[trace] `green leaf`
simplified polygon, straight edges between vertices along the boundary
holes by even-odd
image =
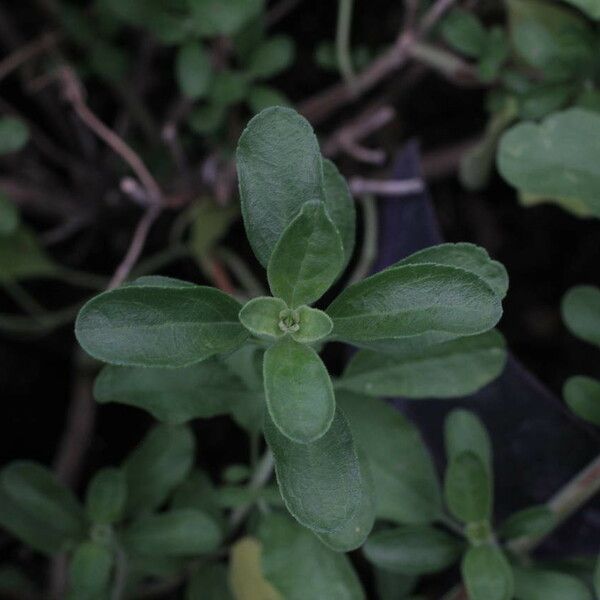
[[[78,546],[74,553],[70,566],[70,591],[74,598],[85,600],[94,600],[101,594],[107,591],[110,582],[114,559],[111,551],[107,546],[89,541]]]
[[[563,319],[569,330],[576,336],[583,340],[600,347],[600,288],[593,286],[577,286],[570,289],[565,295],[562,302],[561,309]]]
[[[396,573],[409,576],[430,574],[445,570],[458,560],[465,545],[459,540],[446,532],[427,526],[408,525],[395,528],[383,530],[371,535],[364,546],[363,551],[367,559],[379,568]]]
[[[483,50],[478,65],[478,69],[479,78],[484,82],[491,83],[497,78],[510,53],[510,48],[504,28],[496,26],[491,28],[487,34]]]
[[[361,474],[359,461],[348,424],[341,411],[337,410],[332,424],[326,434],[316,441],[308,444],[295,443],[280,433],[269,417],[265,418],[265,437],[274,455],[276,475],[282,496],[289,511],[301,524],[317,532],[326,533],[338,530],[359,511],[362,495]]]
[[[600,2],[597,0],[566,0],[566,1],[579,9],[586,14],[591,18],[596,20],[600,20]]]
[[[402,575],[375,567],[374,570],[375,572],[376,588],[379,600],[392,600],[407,599],[409,594],[413,591],[417,584],[418,578],[413,576]]]
[[[263,548],[262,567],[265,578],[273,584],[286,600],[326,599],[331,600],[365,600],[365,594],[347,556],[334,552],[321,543],[318,538],[283,515],[272,513],[261,522],[258,533]]]
[[[8,235],[14,233],[19,225],[20,219],[18,211],[14,204],[4,194],[0,192],[0,236]]]
[[[32,231],[25,227],[21,226],[8,235],[0,235],[0,281],[10,281],[45,276],[51,276],[56,269],[54,265],[39,245]]]
[[[251,471],[248,465],[242,464],[231,464],[223,471],[222,478],[226,483],[233,484],[238,484],[248,480],[251,474]]]
[[[210,99],[212,103],[223,107],[227,107],[239,103],[247,96],[248,90],[248,82],[246,74],[236,71],[226,70],[215,73],[210,91]]]
[[[274,76],[288,68],[292,63],[294,59],[294,43],[290,37],[282,35],[276,35],[264,41],[254,50],[250,56],[248,64],[248,74],[253,78],[262,79],[266,79]]]
[[[492,503],[492,484],[489,469],[478,455],[470,451],[466,451],[459,454],[452,459],[446,471],[444,490],[445,498],[449,511],[458,519],[466,523],[473,523],[487,520],[491,517]]]
[[[450,412],[446,418],[444,426],[444,435],[445,449],[448,461],[450,462],[465,452],[471,452],[480,458],[480,459],[491,471],[492,463],[492,446],[490,437],[484,425],[474,412],[463,409],[455,409]]]
[[[157,420],[173,424],[181,424],[196,418],[207,418],[228,413],[235,402],[251,402],[256,393],[248,389],[244,384],[221,360],[211,358],[199,363],[178,369],[105,366],[95,382],[94,395],[99,403],[115,402],[138,407],[151,413]]]
[[[576,91],[576,86],[571,82],[560,82],[562,83],[540,84],[532,87],[524,93],[519,96],[519,115],[522,119],[531,120],[538,120],[558,110],[567,104]]]
[[[302,306],[297,310],[299,329],[290,333],[291,337],[297,341],[306,344],[310,344],[318,341],[328,336],[331,332],[333,328],[333,323],[327,314],[320,310],[306,306]]]
[[[407,343],[403,349],[390,354],[386,354],[368,350],[362,350],[355,354],[348,365],[341,379],[336,383],[336,387],[377,397],[384,396],[404,396],[410,398],[448,398],[466,395],[476,391],[497,377],[502,371],[506,362],[506,351],[504,339],[499,332],[493,330],[479,335],[460,338],[431,346]]]
[[[251,120],[240,138],[237,150],[237,161],[242,213],[247,235],[253,250],[260,262],[266,267],[272,252],[283,232],[305,203],[322,198],[323,170],[318,142],[310,124],[293,109],[274,107],[265,110]]]
[[[25,146],[29,138],[29,132],[25,123],[21,120],[17,118],[9,116],[0,117],[0,155],[17,152]]]
[[[279,325],[283,314],[287,309],[287,304],[282,300],[278,298],[266,297],[259,297],[252,299],[245,304],[239,314],[240,321],[249,332],[261,338],[274,339],[281,337],[285,334],[285,330]]]
[[[104,468],[97,472],[88,486],[86,494],[86,503],[85,507],[88,518],[94,523],[103,524],[111,524],[116,522],[121,519],[124,513],[127,495],[127,487],[125,474],[121,469],[113,468]]]
[[[181,556],[190,556],[212,552],[217,549],[221,541],[221,533],[217,524],[209,515],[198,509],[178,509],[163,513],[145,516],[132,523],[122,534],[122,540],[128,552],[140,555]]]
[[[205,472],[198,470],[193,470],[175,490],[170,503],[170,508],[174,510],[189,508],[201,510],[210,516],[224,529],[224,520],[222,511],[219,505],[219,499],[217,491],[213,483]]]
[[[440,30],[441,35],[444,40],[451,48],[468,56],[473,57],[479,57],[484,50],[486,41],[487,34],[485,29],[479,19],[473,13],[459,8],[455,8],[448,13],[441,23]]]
[[[539,505],[526,508],[512,514],[503,522],[499,528],[498,532],[504,539],[513,539],[528,536],[542,536],[550,532],[557,524],[557,519],[555,514],[545,505]]]
[[[147,511],[151,511],[159,507],[176,487],[186,478],[192,467],[194,459],[195,441],[191,431],[186,426],[175,426],[159,425],[152,429],[124,462],[123,467],[127,480],[127,487],[128,491],[126,509],[128,515]]]
[[[330,217],[336,226],[341,236],[344,250],[344,261],[343,268],[347,266],[352,256],[355,244],[356,230],[356,209],[354,201],[345,178],[341,175],[333,162],[327,159],[323,159],[323,165],[325,202]]]
[[[191,42],[181,47],[177,53],[176,62],[176,75],[180,90],[186,96],[191,99],[197,99],[203,97],[208,91],[210,85],[212,74],[210,59],[207,52],[201,44],[196,42]]]
[[[291,104],[288,98],[275,88],[267,85],[252,85],[249,91],[247,100],[252,112],[256,114],[268,108],[277,106],[286,107]]]
[[[334,418],[335,408],[335,398],[329,374],[317,353],[311,348],[287,338],[270,347],[265,354],[263,371],[267,408],[273,422],[281,433],[295,442],[305,444],[319,439],[328,431]]]
[[[224,122],[226,111],[226,107],[215,103],[211,103],[194,109],[190,114],[188,121],[190,128],[196,133],[200,135],[206,135],[215,133]]]
[[[427,523],[439,517],[441,510],[441,495],[433,463],[417,429],[398,411],[381,401],[367,398],[346,392],[337,394],[337,403],[347,417],[356,444],[365,456],[373,482],[377,518],[403,523]]]
[[[190,577],[189,577],[185,593],[185,600],[233,600],[229,587],[227,569],[223,564],[215,562],[203,565],[194,570]]]
[[[55,554],[65,550],[70,545],[81,540],[85,534],[85,517],[83,511],[71,491],[59,484],[52,473],[45,467],[29,461],[18,461],[7,464],[0,472],[0,525],[12,534],[36,550],[48,554]]]
[[[512,600],[514,584],[511,567],[501,550],[493,546],[484,545],[469,548],[463,559],[461,567],[462,575],[471,600]]]
[[[281,298],[292,308],[311,303],[319,299],[331,286],[339,274],[343,264],[344,252],[339,232],[327,214],[324,203],[316,200],[304,204],[299,215],[287,226],[272,252],[267,269],[269,284],[273,295]]]
[[[522,194],[527,198],[556,203],[577,214],[600,217],[600,165],[592,159],[600,150],[600,115],[580,108],[574,108],[561,112],[552,114],[540,124],[528,122],[518,124],[507,131],[501,139],[498,154],[498,168],[502,176]]]
[[[238,315],[241,305],[235,300],[217,289],[201,286],[187,286],[168,288],[152,285],[148,286],[126,286],[100,294],[87,302],[78,315],[75,327],[76,336],[81,346],[93,357],[117,365],[153,367],[183,367],[205,359],[213,355],[230,351],[241,345],[247,337],[247,332],[239,322]]]
[[[424,334],[446,336],[474,335],[489,330],[498,322],[502,313],[501,300],[487,283],[474,274],[458,268],[434,264],[422,264],[393,267],[346,288],[328,308],[327,312],[334,322],[334,335],[345,341],[355,342],[420,335]]]
[[[392,266],[392,268],[404,265],[429,264],[436,264],[460,268],[475,274],[483,280],[492,288],[499,298],[503,299],[506,295],[509,283],[507,271],[501,263],[491,259],[484,248],[470,243],[444,243],[421,250],[414,253]]]
[[[585,584],[573,576],[557,572],[530,568],[526,569],[521,567],[514,566],[513,569],[515,586],[514,591],[515,599],[524,600],[592,600],[592,597]]]
[[[264,5],[264,0],[229,0],[225,3],[221,0],[188,0],[195,29],[199,34],[205,37],[212,37],[221,35],[230,36],[238,32],[243,26],[260,13]]]
[[[575,376],[568,379],[563,389],[563,396],[570,409],[579,417],[597,426],[600,426],[600,382],[594,379],[583,376]]]

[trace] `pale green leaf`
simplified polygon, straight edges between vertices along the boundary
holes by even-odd
[[[579,417],[595,425],[600,426],[600,382],[592,378],[581,376],[575,376],[568,379],[563,389],[563,396],[570,409]]]
[[[409,525],[395,528],[382,530],[371,535],[363,547],[364,553],[368,560],[380,568],[403,575],[422,575],[436,573],[449,567],[458,560],[464,547],[464,543],[448,533],[429,526]]]
[[[512,569],[502,551],[494,546],[483,545],[470,548],[463,558],[461,568],[462,576],[469,594],[470,600],[512,600],[514,587]]]
[[[258,297],[250,300],[244,305],[239,314],[240,321],[249,332],[261,338],[274,339],[284,336],[285,330],[279,325],[283,314],[287,308],[287,304],[282,300],[278,298],[266,297]]]
[[[572,333],[581,339],[600,347],[600,288],[593,286],[577,286],[570,289],[565,295],[562,302],[561,309],[562,315],[566,325]]]
[[[274,76],[288,68],[294,60],[294,43],[288,36],[278,35],[270,38],[262,42],[252,53],[249,58],[248,67],[248,72],[251,77],[259,79],[266,79]]]
[[[359,461],[350,430],[346,420],[341,411],[337,409],[335,418],[327,433],[315,442],[304,444],[294,442],[282,434],[267,416],[265,420],[265,437],[274,455],[276,475],[282,496],[289,511],[301,524],[317,532],[326,533],[338,530],[359,510],[362,496],[361,475]]]
[[[239,322],[238,315],[241,306],[237,301],[217,289],[200,286],[183,286],[179,288],[166,288],[152,285],[143,287],[126,286],[100,294],[91,300],[81,309],[76,322],[75,331],[78,341],[87,352],[96,358],[118,365],[156,367],[183,367],[205,359],[213,355],[231,351],[243,343],[248,334]]]
[[[299,327],[297,331],[291,333],[291,337],[299,342],[310,344],[318,341],[324,338],[330,334],[333,328],[333,323],[327,314],[320,310],[306,306],[302,306],[297,310],[298,316],[298,323]]]
[[[403,349],[399,344],[397,350],[391,355],[368,350],[360,350],[351,360],[336,387],[374,396],[404,396],[410,398],[450,398],[473,393],[497,377],[502,371],[506,362],[506,350],[504,340],[500,333],[494,330],[475,336],[468,336],[434,345],[424,346],[417,344],[406,343]]]
[[[377,517],[401,523],[427,523],[437,518],[441,510],[441,496],[435,470],[432,461],[417,429],[398,411],[381,401],[360,396],[346,392],[337,394],[337,403],[347,417],[356,444],[365,456],[373,481]]]
[[[592,597],[586,585],[575,577],[563,573],[545,570],[513,566],[514,578],[514,596],[518,600],[592,600]]]
[[[273,295],[281,298],[292,308],[311,303],[317,300],[328,290],[339,274],[343,264],[344,252],[339,232],[327,214],[324,203],[320,201],[311,201],[303,205],[300,214],[287,226],[272,252],[267,269],[269,284]]]
[[[29,139],[29,132],[25,123],[21,120],[17,118],[9,116],[0,117],[0,155],[17,152],[23,148]]]
[[[179,49],[176,59],[176,75],[180,90],[187,97],[191,99],[197,99],[203,97],[208,91],[210,85],[212,74],[212,69],[209,55],[203,46],[197,42],[190,42]]]
[[[86,493],[86,500],[85,507],[88,518],[94,523],[103,524],[110,524],[120,520],[123,515],[125,507],[127,495],[127,486],[125,474],[121,469],[113,468],[103,468],[95,474],[88,486]]]
[[[101,594],[107,591],[110,582],[114,559],[111,548],[92,541],[87,541],[78,546],[73,555],[69,569],[70,573],[69,582],[70,592],[74,598],[85,600],[95,600]]]

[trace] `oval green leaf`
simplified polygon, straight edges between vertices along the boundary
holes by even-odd
[[[272,339],[280,337],[284,335],[284,331],[279,325],[281,318],[281,313],[288,308],[286,303],[282,300],[278,298],[266,297],[259,297],[250,300],[244,305],[239,314],[240,323],[253,334],[259,337]]]
[[[570,289],[564,296],[561,307],[562,315],[566,325],[573,334],[583,340],[600,347],[600,288],[593,286],[577,286]]]
[[[208,54],[202,45],[197,42],[190,42],[181,47],[178,51],[176,59],[176,74],[179,87],[182,93],[189,98],[194,99],[200,98],[206,94],[209,88],[212,72],[212,67]]]
[[[557,525],[558,521],[556,516],[547,505],[540,505],[526,508],[510,515],[501,525],[498,530],[499,535],[506,539],[513,539],[528,536],[538,537],[547,534]]]
[[[297,310],[299,318],[299,330],[291,333],[291,337],[296,341],[307,344],[311,344],[320,340],[328,336],[331,332],[333,328],[333,323],[327,314],[320,310],[306,306],[302,306]]]
[[[444,440],[447,459],[450,462],[459,455],[464,452],[471,452],[478,456],[485,465],[491,469],[492,461],[492,444],[488,432],[483,423],[476,414],[465,409],[454,409],[448,415],[445,420],[444,427]]]
[[[563,394],[566,402],[571,410],[579,417],[597,426],[600,426],[600,382],[592,378],[581,376],[576,376],[568,379],[563,390]]]
[[[592,596],[585,584],[575,577],[567,574],[547,570],[518,567],[514,566],[514,596],[519,600],[592,600]]]
[[[513,575],[511,567],[501,550],[495,547],[485,545],[470,548],[464,556],[461,567],[462,575],[471,600],[511,600],[513,596]]]
[[[83,600],[97,598],[107,591],[109,586],[114,559],[111,550],[106,546],[91,541],[82,543],[75,551],[70,566],[70,591],[74,598],[79,598]]]
[[[121,469],[113,468],[105,468],[98,471],[91,481],[87,488],[85,509],[89,519],[94,523],[103,524],[111,524],[121,519],[124,513],[127,495],[127,487],[125,474]]]

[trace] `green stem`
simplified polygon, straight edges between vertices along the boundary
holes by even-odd
[[[336,52],[339,69],[346,83],[353,89],[355,88],[355,74],[352,62],[350,38],[351,34],[352,16],[354,0],[338,0],[338,13],[336,37]]]
[[[365,278],[369,273],[377,254],[378,233],[377,212],[374,196],[370,195],[360,196],[359,201],[363,209],[364,237],[361,253],[355,268],[348,281],[348,286]]]

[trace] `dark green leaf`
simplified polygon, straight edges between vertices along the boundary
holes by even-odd
[[[474,274],[458,268],[434,264],[404,265],[388,269],[345,289],[326,311],[334,322],[334,335],[346,341],[355,342],[429,334],[449,337],[476,334],[489,330],[498,322],[502,313],[501,300],[487,283]]]
[[[219,503],[218,495],[214,485],[206,473],[199,470],[193,470],[186,478],[174,491],[170,505],[170,508],[176,510],[185,508],[198,509],[206,513],[214,519],[218,524],[223,525],[223,515]]]
[[[466,523],[472,523],[487,520],[491,517],[492,497],[492,484],[489,469],[478,455],[470,451],[465,451],[457,455],[451,460],[446,472],[444,490],[446,502],[449,510],[456,518]]]
[[[600,20],[600,3],[596,0],[565,0],[576,7],[585,13],[591,18],[596,20]]]
[[[417,429],[399,412],[381,401],[367,398],[346,392],[337,395],[337,403],[347,417],[356,444],[365,455],[373,481],[377,517],[401,523],[427,523],[437,518],[441,510],[441,495],[435,471],[430,457]]]
[[[225,565],[218,563],[210,563],[197,568],[188,579],[185,595],[185,600],[234,600],[229,589],[227,571]]]
[[[90,300],[81,310],[76,321],[75,332],[80,345],[94,357],[117,365],[156,367],[183,367],[205,359],[213,355],[230,351],[241,345],[248,335],[237,318],[241,306],[237,301],[217,289],[201,286],[174,288],[153,286],[127,286],[103,293]]]
[[[375,573],[376,587],[379,600],[394,600],[407,599],[409,594],[416,586],[418,578],[413,576],[402,575],[378,568],[374,568]]]
[[[223,35],[230,36],[238,32],[244,25],[261,12],[264,5],[264,0],[230,0],[225,3],[221,0],[188,0],[194,22],[194,28],[201,35],[208,37]]]
[[[571,332],[581,339],[600,347],[600,288],[592,286],[576,286],[569,290],[563,299],[561,308],[563,319]]]
[[[471,12],[459,8],[455,8],[446,15],[441,24],[440,32],[444,40],[451,48],[468,56],[473,57],[477,57],[481,55],[484,50],[486,41],[486,31],[479,19]]]
[[[251,77],[259,79],[264,79],[272,77],[276,75],[290,66],[294,59],[294,44],[290,37],[279,35],[270,38],[261,43],[253,52],[250,56],[248,66],[248,72]]]
[[[78,546],[74,553],[70,566],[70,591],[74,598],[85,600],[94,600],[107,591],[110,581],[113,564],[113,558],[111,550],[106,546],[89,541]]]
[[[240,138],[237,153],[237,165],[239,180],[242,212],[249,241],[259,261],[266,267],[272,252],[283,232],[307,201],[322,200],[323,170],[318,142],[309,123],[291,108],[274,107],[265,110],[251,120]]]
[[[503,522],[498,531],[501,536],[507,539],[512,539],[527,536],[541,536],[550,532],[557,524],[557,519],[555,514],[545,505],[539,505],[526,508],[512,514]]]
[[[0,525],[34,549],[47,554],[54,554],[63,551],[70,545],[81,540],[85,534],[85,518],[84,513],[71,491],[59,484],[47,468],[29,461],[18,461],[6,465],[0,472]]]
[[[299,330],[290,333],[291,337],[297,341],[303,343],[308,344],[316,342],[324,338],[330,334],[333,328],[333,323],[325,312],[306,306],[302,306],[297,311],[299,319]]]
[[[19,214],[15,206],[4,194],[0,192],[0,236],[9,235],[16,231],[20,221]]]
[[[510,48],[506,34],[503,28],[496,26],[491,28],[486,37],[482,53],[479,60],[478,69],[479,78],[484,82],[493,82],[498,76],[502,68],[510,53]]]
[[[216,522],[207,514],[197,509],[179,509],[163,513],[146,516],[132,523],[123,533],[122,540],[128,552],[140,555],[181,556],[190,556],[212,552],[217,549],[221,541],[221,532]]]
[[[528,122],[518,124],[506,132],[501,139],[498,154],[498,168],[503,177],[512,185],[517,188],[527,203],[545,201],[554,202],[580,216],[600,216],[600,165],[592,159],[600,150],[600,114],[578,108],[573,108],[566,111],[552,114],[540,124]]]
[[[22,149],[28,141],[29,135],[28,129],[25,123],[19,119],[9,116],[0,117],[0,155],[16,152]]]
[[[258,534],[263,546],[262,566],[264,575],[287,600],[325,599],[330,600],[364,600],[365,596],[358,578],[354,571],[348,558],[343,554],[334,552],[325,546],[310,532],[304,529],[285,516],[272,513],[261,522]]]
[[[226,111],[224,106],[215,103],[211,103],[197,108],[192,111],[189,118],[188,123],[191,129],[196,133],[200,135],[208,135],[216,132],[223,123],[225,117]]]
[[[595,425],[600,426],[600,382],[592,378],[581,376],[576,376],[568,379],[563,390],[563,394],[566,402],[571,410],[579,417]]]
[[[483,545],[470,548],[464,556],[461,567],[462,575],[471,600],[511,600],[513,596],[513,576],[511,567],[501,550],[493,546]]]
[[[227,70],[217,72],[214,76],[210,92],[210,101],[214,104],[226,107],[239,103],[247,96],[248,90],[248,81],[246,75],[240,72]]]
[[[287,338],[268,348],[264,358],[264,381],[267,406],[272,421],[283,434],[295,442],[307,444],[321,438],[328,430],[334,418],[335,408],[335,399],[330,378],[326,368],[317,353],[309,347]]]
[[[466,395],[476,391],[497,377],[503,370],[506,360],[506,352],[504,339],[496,330],[475,336],[469,336],[430,346],[407,343],[391,355],[368,350],[361,350],[353,357],[336,387],[374,396],[403,396],[411,398],[446,398]]]
[[[312,201],[304,204],[299,215],[288,225],[274,248],[268,264],[268,280],[273,295],[281,298],[293,309],[305,304],[309,304],[317,300],[328,290],[339,274],[344,260],[344,252],[339,232],[327,214],[324,203],[320,201]]]
[[[249,390],[237,376],[220,360],[212,358],[196,364],[178,369],[105,366],[97,378],[94,390],[94,396],[100,403],[115,402],[138,407],[148,411],[158,420],[174,424],[180,424],[196,418],[207,418],[228,413],[233,403],[250,402],[256,393]]]
[[[592,597],[585,584],[573,576],[557,572],[538,569],[528,569],[514,566],[513,570],[514,576],[514,595],[517,600],[592,600]]]
[[[269,417],[265,418],[265,437],[274,455],[277,478],[281,492],[288,510],[300,523],[317,532],[326,533],[338,530],[359,510],[362,497],[361,471],[357,454],[347,422],[341,411],[337,410],[333,423],[325,435],[315,442],[307,444],[296,443],[280,433]]]
[[[484,425],[474,412],[463,409],[455,409],[450,412],[446,418],[444,426],[444,435],[445,447],[448,463],[464,452],[471,452],[478,456],[484,464],[490,469],[492,464],[492,447],[489,435]]]
[[[248,103],[254,114],[256,114],[267,108],[278,106],[285,107],[290,105],[290,101],[277,89],[266,85],[253,85],[250,89],[248,96]]]
[[[560,83],[542,84],[531,88],[523,94],[519,96],[519,114],[522,119],[531,120],[538,120],[556,111],[565,106],[576,90],[572,82],[562,82]]]
[[[178,52],[176,59],[176,71],[177,79],[181,92],[190,99],[197,99],[203,97],[208,91],[210,85],[212,74],[210,59],[207,52],[201,44],[196,42],[191,42],[181,47]]]
[[[285,332],[280,325],[282,314],[287,308],[287,304],[282,300],[278,298],[266,297],[258,297],[247,302],[239,313],[240,322],[253,334],[262,338],[278,338],[283,336]]]
[[[367,559],[375,565],[385,570],[404,575],[423,575],[439,572],[449,567],[458,560],[465,545],[461,541],[447,533],[428,526],[412,525],[383,530],[371,535],[365,544],[363,550]]]
[[[39,245],[33,233],[28,229],[22,226],[7,235],[0,235],[0,281],[8,281],[45,276],[50,276],[57,269]]]
[[[248,480],[251,474],[251,471],[248,465],[242,464],[232,464],[227,467],[223,472],[223,481],[230,484],[236,484],[241,483]]]
[[[173,490],[177,486],[183,481],[190,471],[193,465],[195,446],[195,440],[190,430],[184,426],[174,426],[160,425],[153,428],[126,460],[123,466],[127,480],[127,513],[132,514],[154,510],[162,504]]]
[[[125,507],[127,495],[126,478],[122,470],[115,468],[105,468],[98,471],[88,486],[86,494],[86,512],[89,519],[95,523],[102,524],[110,524],[120,520],[123,515]]]

